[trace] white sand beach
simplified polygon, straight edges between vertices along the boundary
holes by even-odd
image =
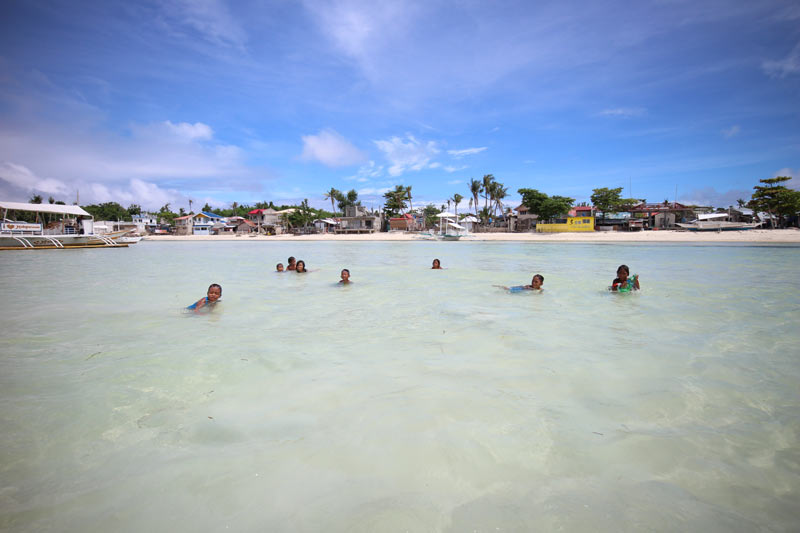
[[[629,243],[753,243],[800,243],[800,229],[791,229],[708,232],[676,231],[672,230],[629,232],[531,233],[474,233],[461,241],[550,242]],[[329,234],[264,236],[224,235],[203,236],[199,235],[183,236],[148,236],[146,240],[159,241],[272,241],[278,242],[291,241],[410,241],[419,240],[418,234],[403,232],[390,232],[356,235],[337,235]]]

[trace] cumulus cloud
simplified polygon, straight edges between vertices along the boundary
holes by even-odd
[[[455,185],[463,183],[463,181],[461,180],[451,180],[446,183],[449,185]]]
[[[392,189],[388,187],[383,188],[362,188],[357,191],[360,196],[380,196]]]
[[[771,60],[762,62],[762,68],[767,75],[774,78],[782,78],[794,74],[800,74],[800,44],[799,42],[786,57],[780,60]]]
[[[458,159],[467,156],[477,154],[486,150],[488,147],[477,147],[475,148],[471,148],[456,150],[448,150],[447,153],[453,157]]]
[[[736,125],[734,125],[729,128],[723,129],[721,133],[726,139],[728,139],[738,135],[739,134],[741,130],[740,126]]]
[[[360,163],[365,160],[364,154],[343,137],[335,131],[331,129],[325,129],[314,135],[302,136],[304,146],[301,159],[308,161],[316,160],[329,167],[339,167],[352,165]]]
[[[38,192],[50,194],[64,194],[70,190],[65,183],[59,180],[50,178],[42,178],[33,173],[30,169],[23,165],[16,164],[8,161],[2,161],[0,164],[0,178],[12,186],[27,192]]]
[[[611,109],[606,109],[599,112],[599,116],[608,117],[629,118],[638,117],[642,116],[646,114],[646,108],[613,108]]]
[[[418,171],[427,168],[433,168],[431,159],[440,152],[434,141],[421,142],[409,134],[405,140],[395,136],[388,140],[373,141],[375,145],[384,155],[391,165],[388,170],[389,174],[394,177],[402,175],[407,170]]]

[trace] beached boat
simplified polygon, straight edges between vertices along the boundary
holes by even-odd
[[[439,229],[438,238],[447,241],[457,241],[468,235],[465,227],[458,224],[456,215],[447,212],[438,214],[440,228]]]
[[[763,224],[762,222],[753,222],[749,223],[743,222],[733,222],[729,220],[723,220],[731,216],[727,213],[712,213],[699,215],[696,220],[686,223],[677,223],[676,225],[684,229],[692,231],[737,231],[748,230],[757,228]]]
[[[110,247],[126,247],[129,245],[117,241],[129,231],[122,231],[102,235],[94,234],[94,217],[77,205],[35,204],[0,201],[0,211],[2,211],[2,221],[0,225],[0,250],[89,248]],[[8,217],[19,212],[26,213],[35,213],[35,222],[18,221]]]

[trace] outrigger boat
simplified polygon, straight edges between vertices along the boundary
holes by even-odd
[[[737,231],[748,230],[757,228],[763,224],[763,222],[753,222],[749,223],[743,222],[734,222],[727,220],[720,220],[730,216],[726,213],[714,213],[710,214],[700,214],[697,219],[688,223],[677,223],[676,225],[684,229],[692,231]]]
[[[0,250],[90,248],[113,247],[127,247],[128,244],[116,241],[130,231],[120,231],[102,235],[94,233],[94,218],[78,205],[36,204],[0,201],[0,211],[2,211],[2,222],[0,222]],[[36,213],[36,222],[17,221],[8,217],[15,212]]]

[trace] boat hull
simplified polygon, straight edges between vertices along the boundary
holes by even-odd
[[[116,242],[114,239],[107,236],[93,235],[13,235],[5,234],[0,236],[0,249],[6,250],[39,249],[63,249],[113,247],[127,247],[127,244]]]
[[[677,226],[692,231],[739,231],[757,229],[762,223],[748,223],[722,222],[702,222],[686,223],[678,223]]]

